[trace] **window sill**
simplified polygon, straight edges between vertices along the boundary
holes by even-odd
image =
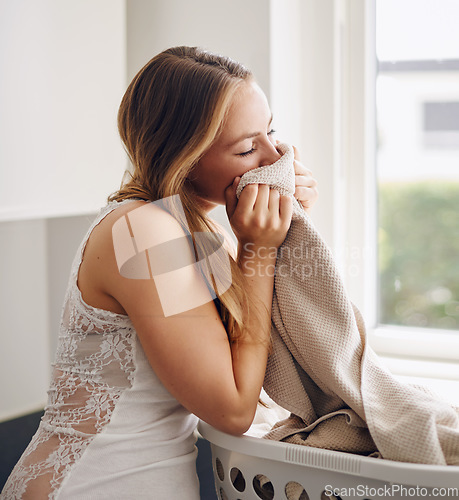
[[[454,332],[391,326],[385,326],[372,329],[368,334],[369,344],[377,353],[382,362],[390,371],[393,375],[404,382],[420,384],[429,387],[441,397],[453,404],[459,405],[459,333]]]
[[[396,378],[404,382],[423,385],[428,387],[449,403],[459,406],[459,363],[436,362],[421,360],[394,358],[380,356],[381,361],[391,372]]]
[[[79,206],[77,205],[65,207],[42,206],[36,207],[30,207],[29,205],[25,205],[12,208],[0,208],[0,222],[12,222],[28,220],[45,219],[65,217],[82,216],[89,215],[94,216],[103,205],[104,201],[103,199],[101,206]]]
[[[385,326],[379,326],[369,330],[368,335],[370,346],[381,356],[386,356],[396,358],[403,358],[403,360],[415,360],[428,362],[449,363],[459,367],[459,332],[455,331],[451,331],[404,327],[387,325]]]

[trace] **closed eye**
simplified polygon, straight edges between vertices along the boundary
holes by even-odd
[[[251,149],[245,152],[241,153],[238,154],[238,156],[244,157],[249,155],[255,152],[256,150],[255,148],[251,148]]]
[[[245,152],[241,153],[238,154],[238,156],[244,157],[249,155],[255,152],[256,150],[257,149],[252,147],[251,149]],[[273,135],[276,131],[273,129],[272,129],[266,134],[269,135]]]

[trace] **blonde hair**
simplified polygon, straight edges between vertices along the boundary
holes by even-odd
[[[118,116],[118,130],[132,164],[132,171],[127,170],[125,179],[120,189],[109,196],[108,201],[136,198],[154,201],[178,194],[191,232],[219,232],[196,202],[191,186],[186,181],[188,174],[216,139],[221,131],[233,97],[243,83],[252,79],[252,73],[242,65],[228,58],[208,52],[196,47],[180,46],[163,51],[148,62],[137,74],[128,87],[120,105]],[[230,255],[231,287],[220,296],[217,287],[213,287],[219,300],[219,312],[231,342],[241,338],[244,332],[244,318],[249,312],[259,314],[244,285],[245,278],[236,262]]]

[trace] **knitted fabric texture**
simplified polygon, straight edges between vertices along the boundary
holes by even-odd
[[[444,465],[459,465],[459,410],[424,386],[401,382],[388,371],[368,344],[364,322],[357,308],[350,302],[330,251],[299,202],[293,198],[293,213],[290,227],[282,246],[278,249],[272,308],[272,332],[273,350],[269,357],[263,388],[272,399],[291,413],[289,418],[277,423],[265,437],[271,439],[407,462]],[[285,194],[293,195],[295,189],[294,156],[291,146],[283,144],[277,147],[282,156],[276,163],[249,171],[242,176],[236,192],[238,197],[247,184],[267,184]]]

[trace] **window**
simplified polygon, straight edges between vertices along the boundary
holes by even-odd
[[[275,69],[281,60],[285,71],[272,71],[271,99],[277,130],[300,129],[297,139],[303,162],[310,167],[319,183],[320,198],[313,212],[314,223],[332,250],[351,299],[363,313],[371,346],[388,361],[393,373],[446,378],[459,381],[459,340],[456,309],[457,283],[458,198],[452,192],[459,181],[459,150],[456,146],[459,60],[459,32],[455,28],[458,1],[376,0],[285,2],[275,0],[272,5],[289,10],[289,17],[297,22],[284,26],[278,22],[286,13],[273,11],[272,45],[276,48]],[[413,188],[418,188],[425,201],[413,206],[417,196]],[[422,223],[421,228],[415,236],[409,224]],[[396,196],[403,210],[395,209],[390,196]],[[409,279],[429,278],[420,285],[409,283]],[[420,250],[421,256],[407,253],[407,249]],[[402,189],[410,191],[410,200]],[[429,217],[421,215],[420,207]]]
[[[459,182],[459,36],[453,19],[459,18],[459,3],[448,0],[400,1],[394,0],[376,0],[376,42],[378,63],[377,84],[377,162],[378,208],[379,300],[378,317],[379,323],[412,327],[459,331]]]

